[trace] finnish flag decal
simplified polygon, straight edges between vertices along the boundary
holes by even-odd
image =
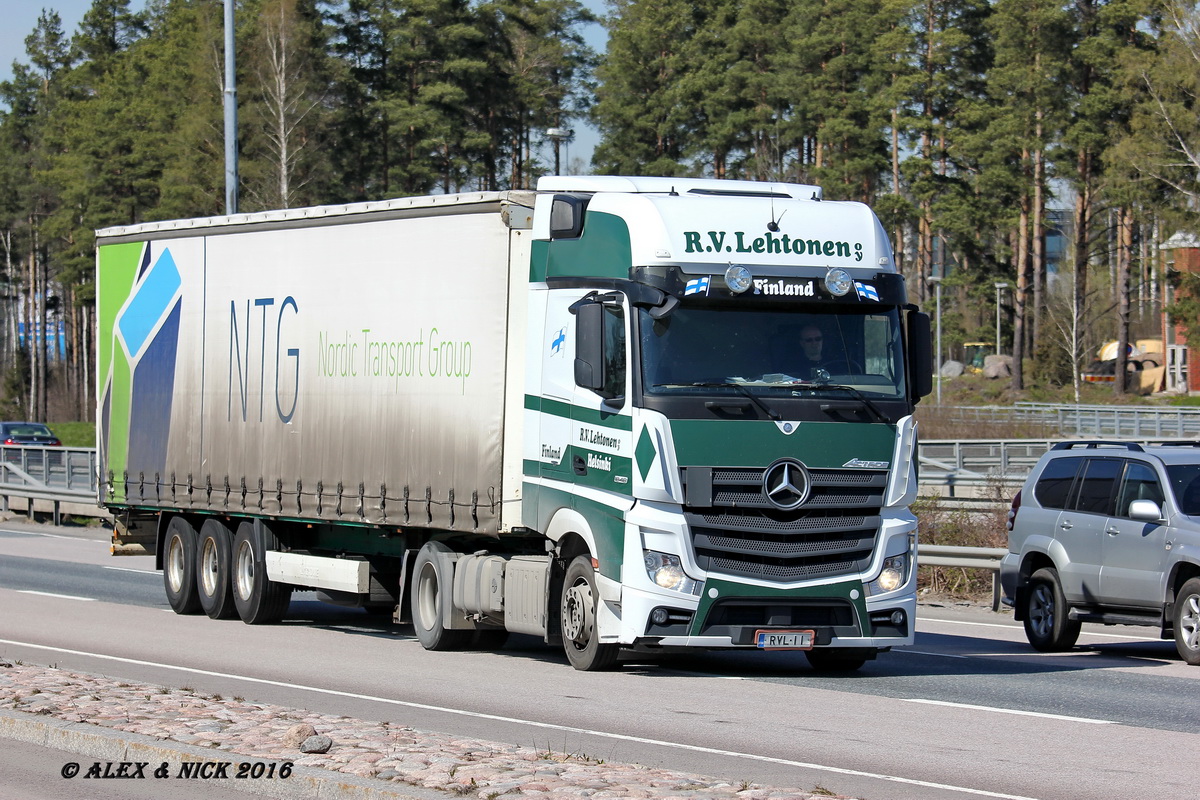
[[[854,285],[857,295],[860,299],[878,302],[880,298],[876,288],[869,284],[857,281],[854,281]]]
[[[699,278],[688,281],[685,287],[684,296],[702,293],[708,295],[710,280],[709,276]]]

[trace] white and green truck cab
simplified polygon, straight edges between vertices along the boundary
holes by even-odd
[[[577,670],[609,668],[621,649],[724,648],[803,651],[817,669],[852,670],[885,649],[914,642],[916,522],[908,507],[916,493],[914,405],[931,389],[929,318],[909,304],[881,224],[862,204],[824,201],[814,186],[691,179],[551,176],[531,192],[471,193],[136,225],[98,231],[98,402],[101,502],[115,513],[114,553],[155,555],[172,609],[265,624],[285,616],[293,589],[316,590],[328,602],[394,611],[429,649],[498,647],[512,631],[560,644]],[[804,358],[814,338],[824,339],[819,365]]]

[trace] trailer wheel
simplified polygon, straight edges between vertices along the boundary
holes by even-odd
[[[211,619],[231,619],[237,615],[232,589],[232,534],[226,526],[217,520],[210,518],[204,522],[200,532],[197,550],[197,587],[200,606]]]
[[[278,541],[265,525],[242,521],[233,542],[232,565],[232,577],[233,599],[239,617],[247,624],[265,624],[279,621],[287,611],[292,591],[292,586],[269,580],[265,566],[265,552],[269,549],[278,549]]]
[[[413,625],[417,638],[425,649],[434,651],[458,649],[466,645],[474,634],[473,630],[449,629],[443,624],[445,605],[452,602],[452,574],[438,554],[453,552],[441,542],[428,541],[419,549],[413,568],[410,595]]]
[[[163,567],[164,585],[168,601],[172,609],[178,614],[195,614],[201,610],[196,584],[196,559],[197,537],[196,531],[183,517],[172,517],[168,525],[164,550]]]
[[[561,620],[564,648],[569,661],[577,671],[598,671],[611,668],[615,664],[619,651],[619,645],[600,643],[596,625],[596,615],[599,598],[590,556],[582,554],[571,561],[565,574],[561,602]]]

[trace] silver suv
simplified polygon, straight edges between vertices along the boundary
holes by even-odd
[[[1200,442],[1146,447],[1128,442],[1077,441],[1060,443],[1041,458],[1014,499],[1008,515],[1009,552],[1002,560],[1000,576],[1006,603],[1014,606],[1016,620],[1022,620],[1029,643],[1039,651],[1063,651],[1075,645],[1082,622],[1157,626],[1164,639],[1174,638],[1179,655],[1190,665],[1200,665]]]

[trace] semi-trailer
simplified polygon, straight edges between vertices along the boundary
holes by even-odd
[[[916,541],[915,405],[932,387],[929,318],[909,303],[885,233],[867,205],[823,200],[818,186],[702,179],[555,176],[541,179],[534,191],[476,192],[111,227],[97,232],[99,501],[114,513],[113,553],[155,555],[172,609],[261,625],[284,617],[293,589],[316,590],[322,600],[391,613],[432,650],[499,647],[511,632],[561,645],[577,670],[610,668],[622,649],[724,648],[802,651],[818,670],[854,670],[883,650],[913,643]]]

